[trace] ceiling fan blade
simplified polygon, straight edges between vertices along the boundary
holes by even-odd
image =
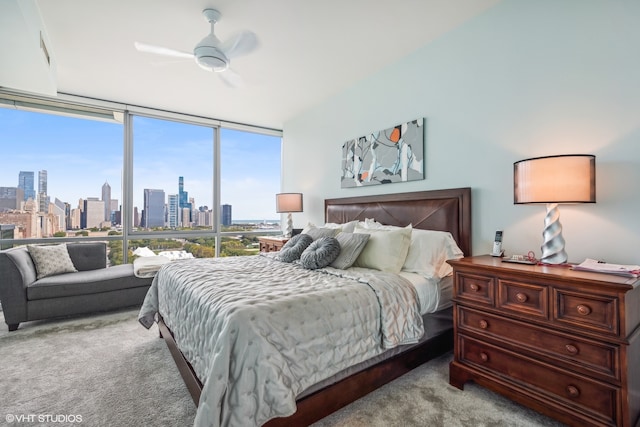
[[[231,58],[247,54],[254,50],[258,45],[257,35],[250,31],[243,31],[222,44],[220,48],[228,58]]]
[[[183,64],[188,61],[192,61],[194,59],[192,58],[177,58],[175,59],[170,59],[154,61],[150,61],[149,63],[151,66],[158,67],[165,67],[170,66],[174,64],[179,64],[177,63]]]
[[[192,53],[184,52],[164,47],[145,44],[144,43],[134,42],[134,45],[137,50],[142,52],[162,55],[183,58],[187,58],[191,59],[195,57]]]
[[[227,67],[224,71],[216,73],[220,78],[228,87],[235,88],[239,88],[244,86],[244,82],[241,76],[231,69]]]

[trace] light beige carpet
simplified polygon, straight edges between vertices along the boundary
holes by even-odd
[[[19,426],[192,426],[196,409],[176,368],[164,341],[158,338],[157,327],[147,331],[137,321],[137,309],[61,320],[23,323],[17,331],[9,333],[0,315],[0,425]],[[559,426],[553,421],[473,384],[467,384],[463,392],[448,385],[448,363],[452,357],[448,354],[426,364],[319,422],[315,426],[475,426]]]

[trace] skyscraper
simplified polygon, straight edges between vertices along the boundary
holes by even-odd
[[[85,219],[85,223],[83,224],[83,228],[99,228],[103,222],[104,208],[104,202],[100,200],[96,197],[88,197],[84,202],[84,210],[83,214]]]
[[[179,214],[179,204],[178,202],[179,198],[179,194],[171,194],[167,196],[168,198],[168,226],[172,228],[177,228],[179,221],[178,222]]]
[[[60,200],[56,197],[53,204],[53,212],[58,218],[58,226],[60,230],[66,230],[66,207],[65,203]]]
[[[38,174],[38,192],[37,196],[38,200],[38,210],[44,213],[48,213],[49,203],[49,198],[47,194],[47,170],[41,170]]]
[[[18,187],[0,187],[0,212],[4,210],[15,210],[20,209],[20,206],[24,198],[22,189]]]
[[[139,227],[141,224],[140,216],[141,216],[138,210],[138,206],[134,207],[133,218],[133,226],[135,227]]]
[[[48,194],[47,193],[47,179],[48,175],[46,170],[40,170],[38,174],[38,193]]]
[[[188,192],[184,191],[184,179],[181,175],[179,178],[179,190],[178,194],[179,200],[179,206],[181,214],[180,222],[181,222],[183,226],[188,226],[191,221],[191,203],[189,203]],[[188,213],[186,216],[182,213],[186,212],[184,208],[188,209]]]
[[[143,206],[144,214],[144,227],[149,228],[160,227],[164,227],[165,223],[165,195],[164,190],[154,189],[144,189],[144,208]]]
[[[34,187],[34,171],[19,171],[19,179],[18,188],[22,189],[24,193],[24,201],[28,200],[30,197],[32,200],[36,200],[36,193]]]
[[[111,221],[111,187],[106,180],[102,187],[102,199],[101,199],[104,203],[104,221]]]
[[[221,215],[221,221],[223,226],[230,226],[232,223],[232,206],[228,204],[223,204],[221,207],[222,212]]]

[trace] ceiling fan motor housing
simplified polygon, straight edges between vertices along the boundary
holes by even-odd
[[[210,46],[197,46],[194,50],[195,59],[198,65],[204,69],[209,71],[220,72],[227,69],[229,62],[228,58],[217,48]]]

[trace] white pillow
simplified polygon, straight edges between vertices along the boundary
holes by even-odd
[[[312,223],[308,222],[306,226],[305,226],[301,232],[301,234],[305,234],[312,228],[316,228],[316,225]]]
[[[343,224],[338,224],[326,223],[324,227],[329,227],[330,225],[331,224],[333,226],[337,226],[336,225],[340,227],[342,232],[351,233],[355,232],[354,231],[356,226],[359,222],[358,220],[354,220]]]
[[[372,229],[378,229],[389,230],[402,228],[404,227],[395,226],[391,225],[387,225],[380,223],[374,219],[370,218],[366,218],[364,222],[360,224],[365,228]]]
[[[67,247],[65,243],[56,245],[27,245],[27,248],[36,268],[37,275],[37,279],[60,274],[73,272],[77,272],[68,252]]]
[[[374,269],[387,272],[398,273],[400,272],[407,256],[411,240],[411,235],[412,229],[411,225],[404,228],[391,229],[387,230],[383,229],[369,229],[357,223],[354,233],[366,233],[370,235],[368,242],[356,260],[354,266]]]
[[[363,222],[359,223],[365,228],[368,228],[374,230],[396,230],[400,228],[406,228],[404,227],[400,227],[396,225],[391,225],[383,224],[371,218],[366,218]],[[408,225],[412,226],[412,224]]]
[[[320,228],[339,229],[339,231],[353,233],[356,225],[359,221],[355,220],[347,223],[342,224],[334,223],[325,223],[322,227],[318,227],[312,223],[308,223],[304,228],[301,233],[307,234],[310,229],[316,228]]]
[[[445,260],[462,258],[464,255],[449,232],[436,231],[432,230],[413,229],[411,237],[411,242],[406,259],[402,268],[402,271],[417,273],[422,275],[427,278],[442,278],[451,274],[453,269]]]
[[[411,243],[402,271],[417,273],[427,278],[442,278],[452,274],[453,268],[445,261],[449,259],[458,259],[464,257],[463,253],[449,232],[417,229],[414,228],[412,232]],[[371,218],[366,218],[363,226],[370,229],[391,230],[401,228],[396,226],[382,224]]]

